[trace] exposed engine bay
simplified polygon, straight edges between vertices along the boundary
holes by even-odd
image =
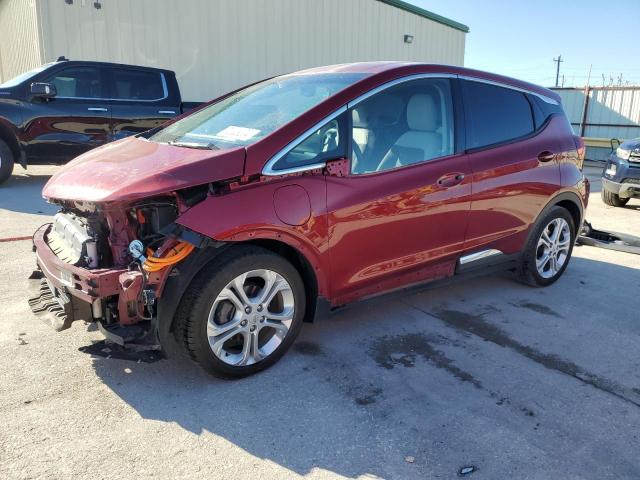
[[[131,339],[131,331],[138,337],[143,337],[150,332],[149,323],[155,316],[157,300],[173,267],[186,258],[195,248],[204,246],[207,240],[175,223],[180,211],[189,207],[189,200],[176,195],[144,200],[130,205],[114,204],[94,204],[83,202],[60,202],[62,209],[55,215],[53,223],[42,227],[34,234],[34,249],[37,253],[38,270],[31,277],[36,283],[30,300],[31,308],[56,330],[65,330],[75,320],[96,321],[107,338],[121,344]],[[198,194],[198,199],[207,194],[206,190]]]

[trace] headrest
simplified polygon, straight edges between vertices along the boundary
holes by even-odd
[[[434,99],[431,95],[423,94],[415,94],[410,99],[407,106],[407,123],[410,130],[423,131],[435,131],[438,126],[438,113]]]
[[[403,105],[402,99],[398,96],[389,94],[378,94],[356,106],[352,111],[352,119],[353,127],[358,128],[373,128],[381,126],[387,126],[395,124],[399,120],[402,113]]]
[[[355,128],[364,128],[368,127],[368,123],[367,106],[366,102],[359,105],[352,110],[352,126]]]
[[[385,126],[392,125],[398,122],[403,110],[403,102],[400,96],[389,94],[380,94],[372,99],[372,106],[375,110],[379,124]]]

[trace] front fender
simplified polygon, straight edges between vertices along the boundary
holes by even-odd
[[[326,297],[330,296],[327,274],[329,267],[327,254],[328,242],[328,232],[326,213],[326,186],[323,176],[308,176],[245,187],[220,196],[211,196],[188,210],[177,219],[177,223],[216,241],[225,242],[240,242],[262,240],[270,240],[283,243],[294,249],[305,258],[315,273],[318,285],[318,294]],[[279,202],[281,192],[290,191],[292,186],[308,195],[308,199],[291,198],[289,202]]]

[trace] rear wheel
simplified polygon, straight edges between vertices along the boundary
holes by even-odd
[[[568,265],[571,256],[576,235],[574,221],[570,213],[562,207],[556,206],[552,208],[537,221],[523,252],[519,272],[520,279],[527,284],[535,286],[546,286],[555,282],[564,272]]]
[[[13,154],[11,150],[7,144],[2,140],[0,140],[0,185],[4,182],[11,176],[13,169],[15,163]]]
[[[609,206],[620,207],[625,206],[628,202],[630,198],[621,198],[619,195],[602,188],[601,192],[601,196],[604,203]]]
[[[283,258],[265,249],[254,247],[238,247],[223,258],[206,267],[195,279],[182,300],[178,313],[178,326],[186,348],[191,358],[210,374],[223,378],[239,378],[255,373],[272,365],[282,356],[294,341],[302,325],[305,309],[305,295],[303,282],[297,270]]]

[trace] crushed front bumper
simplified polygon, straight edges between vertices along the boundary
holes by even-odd
[[[121,294],[120,274],[127,273],[127,269],[87,269],[71,265],[59,259],[47,244],[47,235],[53,224],[45,224],[36,231],[33,237],[33,245],[36,256],[37,270],[30,276],[31,292],[29,303],[33,312],[57,330],[63,330],[70,327],[71,322],[78,320],[93,320],[93,309],[99,307],[101,299]]]

